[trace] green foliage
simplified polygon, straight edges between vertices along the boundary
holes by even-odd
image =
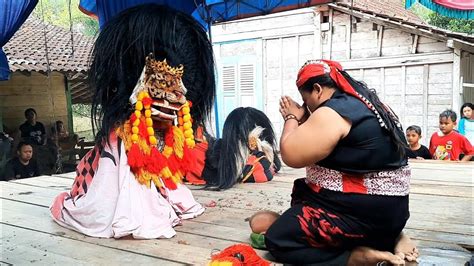
[[[428,23],[431,25],[457,32],[467,33],[470,34],[474,34],[474,20],[460,19],[456,19],[443,16],[433,12],[433,13],[429,14],[429,16]]]
[[[90,118],[91,116],[91,105],[89,104],[73,104],[72,107],[72,111],[74,116]]]
[[[72,21],[73,30],[88,36],[93,36],[97,33],[99,28],[97,20],[91,18],[80,11],[78,7],[79,5],[79,0],[40,0],[33,12],[37,17],[43,20],[47,23],[69,29]]]
[[[465,33],[470,34],[474,34],[474,20],[458,19],[446,17],[439,14],[425,7],[420,4],[415,4],[411,9],[414,13],[429,24],[433,26],[457,32]]]

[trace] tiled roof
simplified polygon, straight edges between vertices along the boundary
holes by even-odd
[[[427,24],[410,10],[405,9],[403,0],[353,0],[353,7],[356,8],[367,11],[390,17],[421,24]],[[349,6],[351,5],[351,0],[342,2]]]
[[[85,36],[78,33],[73,33],[73,42],[71,42],[71,34],[69,30],[49,24],[46,24],[37,18],[31,15],[3,48],[6,55],[12,72],[17,71],[28,71],[47,72],[48,68],[44,32],[46,30],[46,43],[48,50],[49,66],[51,71],[56,71],[65,73],[78,72],[85,73],[88,69],[88,61],[94,42],[94,38]]]
[[[474,40],[474,36],[465,33],[455,32],[429,25],[415,15],[412,11],[404,9],[403,1],[399,0],[353,0],[352,5],[350,0],[345,0],[341,1],[336,1],[328,5],[347,13],[353,12],[354,15],[363,14],[363,17],[368,17],[376,19],[382,22],[390,22],[391,25],[402,27],[411,30],[417,30],[431,36],[435,36],[444,40],[453,39],[457,39],[470,46],[473,46]]]

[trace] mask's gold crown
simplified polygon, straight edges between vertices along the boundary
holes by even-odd
[[[161,61],[155,60],[152,55],[148,55],[146,59],[147,72],[151,71],[149,72],[161,73],[165,75],[168,74],[173,77],[177,79],[181,79],[184,72],[184,66],[181,64],[176,67],[169,66],[165,58],[163,61]]]

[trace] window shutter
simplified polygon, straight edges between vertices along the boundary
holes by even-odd
[[[223,84],[223,91],[224,97],[234,97],[236,93],[236,67],[233,65],[229,65],[227,66],[223,66],[222,76]]]
[[[256,103],[255,96],[255,64],[241,64],[239,67],[239,81],[240,103],[241,106],[250,106],[255,107],[255,101]]]

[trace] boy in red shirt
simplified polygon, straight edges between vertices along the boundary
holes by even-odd
[[[469,161],[473,157],[474,153],[474,149],[466,137],[453,130],[456,124],[457,117],[455,112],[449,109],[442,112],[439,117],[439,126],[440,132],[435,132],[431,137],[429,149],[433,159],[440,160],[445,160],[458,161],[461,153],[465,154],[461,161]]]

